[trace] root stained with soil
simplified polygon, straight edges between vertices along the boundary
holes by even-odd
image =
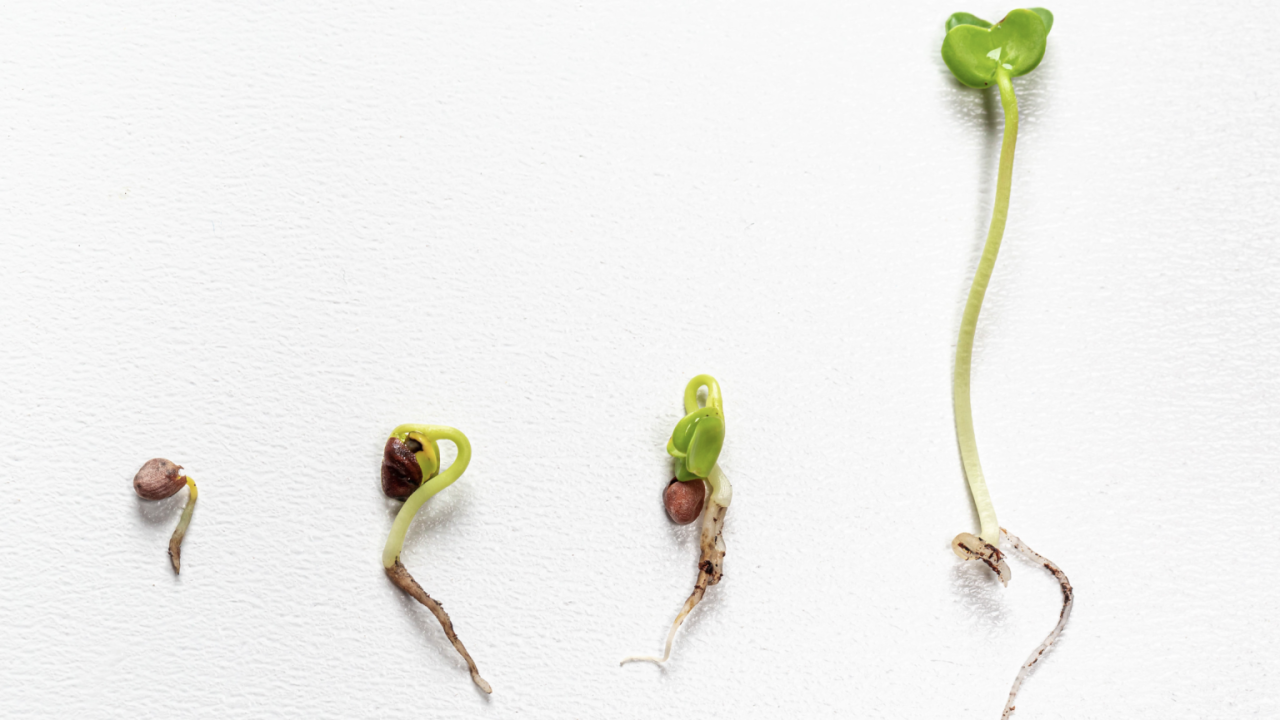
[[[394,566],[385,568],[387,575],[394,584],[430,610],[440,623],[447,637],[468,665],[473,683],[487,694],[492,694],[492,687],[480,676],[476,664],[454,631],[452,621],[439,602],[430,597],[412,577],[397,556]]]
[[[619,665],[624,665],[630,662],[643,661],[661,664],[669,659],[675,635],[684,620],[703,598],[708,587],[716,584],[721,580],[723,573],[723,561],[726,550],[722,535],[728,506],[720,504],[713,497],[708,499],[701,531],[698,573],[694,588],[674,621],[667,638],[664,653],[661,658],[649,656],[636,656],[625,658]]]
[[[183,480],[188,488],[188,500],[183,510],[178,524],[169,542],[168,552],[175,574],[180,574],[181,558],[181,544],[192,518],[194,509],[198,498],[198,491],[193,479],[183,476]]]
[[[1071,584],[1064,572],[1054,563],[1030,548],[1017,537],[1002,528],[1002,533],[1012,547],[1046,569],[1059,583],[1063,598],[1063,604],[1057,624],[1045,639],[1033,652],[1024,663],[1015,679],[1002,715],[1002,720],[1007,720],[1016,708],[1015,703],[1016,696],[1022,684],[1029,674],[1033,666],[1037,664],[1061,634],[1070,615],[1074,600],[1074,592]]]
[[[956,555],[965,560],[979,560],[995,573],[1006,588],[1011,578],[1011,571],[1004,559],[1003,553],[994,545],[973,534],[967,533],[961,533],[952,540],[952,549]]]
[[[182,531],[178,529],[171,538],[169,545],[168,552],[175,574],[180,574],[180,567],[181,563],[180,552],[180,548],[184,535]]]

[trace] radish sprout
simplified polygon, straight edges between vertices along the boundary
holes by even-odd
[[[708,587],[721,581],[725,546],[722,535],[728,507],[732,498],[732,486],[716,463],[723,445],[725,429],[722,398],[719,385],[713,377],[704,374],[694,377],[686,387],[684,395],[685,417],[678,422],[667,444],[667,452],[676,459],[676,478],[664,494],[664,505],[673,521],[686,524],[693,521],[702,507],[701,495],[706,497],[700,540],[699,570],[693,590],[671,626],[662,657],[636,656],[625,658],[620,664],[636,661],[645,661],[661,664],[669,659],[675,634],[684,620],[703,598]],[[701,485],[705,482],[710,491],[684,490],[682,484]],[[698,393],[704,387],[708,390],[705,406],[699,404]]]
[[[384,551],[382,560],[386,574],[394,584],[426,607],[438,620],[451,643],[467,663],[473,682],[486,693],[492,693],[492,688],[480,675],[476,665],[454,630],[452,622],[440,603],[429,596],[407,571],[400,559],[407,530],[418,511],[429,498],[450,485],[467,469],[471,456],[471,446],[465,435],[456,429],[447,426],[407,424],[396,427],[385,445],[381,475],[384,493],[393,498],[405,501],[392,526]],[[452,441],[457,449],[457,458],[446,470],[440,471],[440,455],[437,440]]]
[[[170,540],[168,551],[172,566],[176,574],[180,573],[180,548],[191,519],[198,496],[196,484],[191,478],[180,474],[181,467],[166,459],[156,458],[146,462],[134,477],[133,486],[137,495],[147,500],[160,500],[173,496],[184,486],[188,488],[188,498],[177,526]]]
[[[1000,549],[1001,532],[979,459],[970,398],[972,352],[978,317],[1000,248],[1008,214],[1018,122],[1018,109],[1011,78],[1029,73],[1037,67],[1045,54],[1047,37],[1054,22],[1051,12],[1037,8],[1015,10],[994,25],[967,13],[956,13],[947,20],[942,56],[950,71],[965,85],[983,89],[995,84],[999,89],[1005,121],[994,207],[987,240],[967,299],[957,343],[953,385],[956,431],[962,463],[981,525],[979,534],[961,533],[952,541],[952,549],[961,559],[983,561],[1007,586],[1011,573]],[[1002,717],[1007,718],[1013,712],[1016,695],[1028,672],[1056,640],[1069,616],[1074,594],[1065,574],[1055,564],[1035,553],[1013,535],[1003,531],[1010,546],[1035,560],[1052,573],[1061,585],[1064,601],[1058,624],[1017,674]]]

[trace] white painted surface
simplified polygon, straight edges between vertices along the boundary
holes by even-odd
[[[996,718],[1018,665],[1054,622],[1058,592],[1048,577],[1019,562],[1009,590],[949,554],[953,534],[976,528],[955,450],[949,390],[952,342],[991,203],[999,139],[998,102],[952,82],[938,56],[943,19],[955,8],[995,17],[1007,6],[723,3],[531,4],[292,3],[290,7],[7,7],[0,28],[0,538],[0,707],[6,717]],[[1023,113],[1011,222],[979,333],[974,395],[979,440],[1001,522],[1067,570],[1079,590],[1076,613],[1061,644],[1025,687],[1018,718],[1272,718],[1280,714],[1279,505],[1280,61],[1275,3],[1079,2],[1061,7],[1043,67],[1017,82]],[[687,624],[668,668],[616,665],[625,654],[656,651],[694,576],[695,529],[670,527],[657,500],[671,468],[663,449],[687,378],[713,372],[724,385],[729,431],[723,464],[736,487],[727,530],[726,578]],[[476,459],[462,480],[428,505],[410,535],[405,563],[448,608],[496,694],[482,698],[432,618],[385,581],[377,559],[396,506],[378,493],[378,462],[386,432],[406,421],[450,423],[471,436]],[[157,454],[184,464],[203,490],[176,579],[163,554],[180,503],[141,504],[128,486],[136,467]]]

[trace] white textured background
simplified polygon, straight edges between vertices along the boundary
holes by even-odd
[[[998,101],[953,82],[938,56],[945,16],[959,8],[997,19],[1008,5],[977,4],[581,3],[353,3],[144,7],[6,3],[0,31],[0,709],[6,717],[411,717],[996,718],[1016,668],[1057,616],[1057,586],[1022,562],[1009,589],[949,553],[952,535],[976,527],[954,445],[949,374],[961,303],[986,230],[999,144]],[[1274,3],[1110,2],[1055,4],[1058,20],[1042,68],[1017,82],[1023,113],[1011,220],[978,338],[974,399],[980,444],[1002,523],[1063,566],[1078,588],[1077,611],[1060,645],[1025,686],[1018,718],[1273,718],[1280,714],[1280,477],[1280,210],[1280,14]],[[729,425],[722,463],[737,489],[728,520],[726,577],[687,624],[668,668],[616,665],[624,654],[656,652],[695,575],[696,527],[672,528],[658,502],[671,468],[663,449],[688,378],[704,371],[722,381]],[[396,423],[451,423],[474,441],[472,469],[421,513],[406,545],[405,564],[448,608],[496,694],[478,694],[434,620],[384,579],[378,557],[396,507],[378,492],[380,447]],[[129,487],[135,469],[153,455],[183,463],[203,490],[176,578],[164,551],[182,499],[143,504]]]

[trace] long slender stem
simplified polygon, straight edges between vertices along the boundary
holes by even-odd
[[[175,573],[180,573],[180,547],[191,520],[198,495],[197,487],[193,479],[188,476],[185,477],[188,490],[188,499],[180,518],[179,522],[171,538],[169,545],[169,554]]]
[[[417,489],[404,503],[393,524],[384,548],[383,563],[385,568],[389,569],[393,567],[402,550],[407,530],[416,514],[427,500],[457,480],[467,467],[471,458],[471,446],[466,436],[456,429],[445,426],[423,425],[405,426],[397,427],[396,432],[419,432],[434,439],[450,440],[457,448],[457,457],[449,467]]]
[[[979,537],[995,546],[999,545],[999,526],[980,462],[973,423],[970,393],[973,343],[980,310],[998,255],[1007,219],[1018,122],[1017,103],[1010,77],[1004,69],[999,69],[996,76],[1005,117],[1005,125],[1001,150],[995,202],[987,240],[969,293],[957,341],[953,388],[956,431],[962,461],[981,526]]]

